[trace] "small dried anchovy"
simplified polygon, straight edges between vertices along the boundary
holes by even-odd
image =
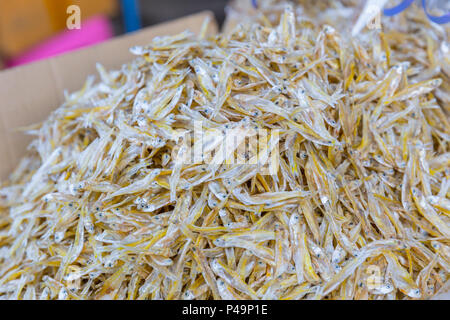
[[[431,298],[449,286],[450,189],[449,60],[446,29],[430,24],[422,13],[412,10],[391,20],[383,20],[384,29],[365,31],[353,39],[344,30],[350,24],[339,8],[331,8],[315,21],[305,12],[296,18],[300,6],[260,3],[252,22],[211,38],[185,32],[175,36],[155,38],[150,45],[130,49],[138,57],[118,70],[108,71],[98,64],[100,83],[90,77],[81,91],[66,95],[66,102],[43,123],[27,130],[38,137],[31,143],[28,154],[0,188],[0,298],[7,299],[382,299]],[[193,132],[195,120],[202,122],[206,132],[205,146],[218,145],[215,132],[238,126],[278,130],[279,166],[273,175],[265,175],[249,164],[222,163],[214,165],[178,162],[179,141],[184,134]],[[324,22],[334,14],[334,21]]]

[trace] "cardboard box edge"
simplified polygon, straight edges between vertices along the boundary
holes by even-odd
[[[138,39],[140,35],[147,33],[153,37],[166,34],[166,30],[173,28],[178,29],[171,34],[179,33],[195,24],[195,32],[199,32],[204,20],[209,18],[209,33],[218,33],[218,26],[212,11],[206,10],[191,15],[161,23],[135,32],[116,37],[109,41],[92,46],[25,65],[0,71],[0,129],[0,176],[0,183],[4,181],[14,169],[24,154],[32,137],[16,131],[17,127],[32,124],[46,119],[51,111],[55,109],[62,103],[63,93],[65,89],[64,79],[58,71],[58,66],[68,61],[75,61],[81,57],[99,54],[100,48],[120,46],[121,43]],[[83,81],[73,88],[69,88],[69,91],[75,91],[81,88],[87,76],[93,73],[90,72],[81,77]],[[36,103],[33,95],[47,95],[53,93],[53,97],[45,96],[42,100],[47,102]],[[118,67],[127,61],[116,63]],[[14,102],[8,104],[9,99]],[[38,90],[43,87],[47,90]],[[47,86],[42,81],[49,83]],[[106,69],[112,69],[109,65]],[[39,82],[33,83],[33,79]],[[34,74],[39,76],[30,77]],[[148,43],[153,39],[149,38]],[[45,80],[39,81],[42,77]]]

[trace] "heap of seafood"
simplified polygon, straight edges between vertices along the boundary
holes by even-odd
[[[448,289],[450,262],[450,188],[449,57],[445,28],[431,25],[423,15],[412,10],[380,30],[365,30],[359,37],[351,37],[335,26],[326,25],[296,13],[298,6],[283,5],[283,11],[268,18],[262,9],[251,23],[238,25],[230,32],[211,37],[184,32],[175,36],[155,38],[148,46],[130,48],[137,58],[119,70],[107,71],[99,64],[99,83],[90,76],[81,91],[65,95],[67,100],[42,123],[26,130],[36,136],[18,167],[0,187],[0,298],[7,299],[394,299],[429,298]],[[246,148],[221,148],[229,128],[267,130],[266,144],[247,143]],[[212,153],[214,162],[203,158],[184,161],[188,148],[180,143],[186,135],[193,133],[198,122],[202,124],[201,150]],[[268,173],[252,161],[233,163],[232,158],[248,159],[253,157],[268,162],[276,145],[277,169]]]

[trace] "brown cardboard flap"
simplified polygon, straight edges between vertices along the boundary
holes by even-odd
[[[111,41],[34,63],[0,72],[0,181],[5,179],[12,171],[24,153],[32,138],[17,130],[17,128],[30,125],[45,120],[51,111],[57,108],[64,100],[63,90],[71,92],[81,89],[88,75],[97,74],[95,65],[98,61],[107,69],[119,68],[123,64],[134,58],[129,51],[130,46],[147,44],[156,36],[176,34],[187,29],[193,32],[199,33],[204,20],[209,17],[210,23],[208,30],[211,34],[216,33],[218,29],[213,13],[206,11],[141,30],[137,32],[112,39]]]

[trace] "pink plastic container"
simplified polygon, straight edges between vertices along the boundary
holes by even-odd
[[[113,28],[108,18],[104,16],[96,16],[82,22],[80,30],[67,30],[53,37],[25,53],[6,62],[6,67],[12,67],[47,58],[53,56],[98,43],[110,39],[113,35]]]

